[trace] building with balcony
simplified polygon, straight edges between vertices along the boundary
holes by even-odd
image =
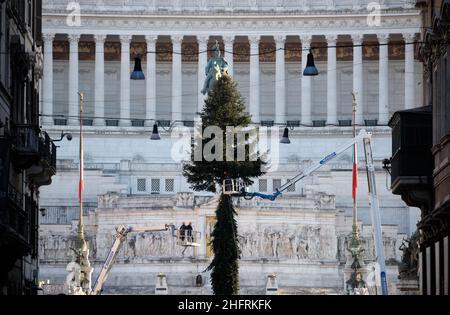
[[[40,129],[39,118],[39,93],[42,74],[41,35],[41,1],[0,1],[0,250],[2,258],[0,264],[0,295],[36,294],[38,275],[38,230],[39,208],[39,187],[50,184],[56,169],[56,148],[47,133]]]
[[[421,34],[422,43],[419,50],[420,58],[424,65],[424,91],[423,106],[413,110],[399,111],[393,117],[390,124],[393,129],[392,188],[394,194],[400,195],[407,204],[421,209],[421,219],[418,225],[420,232],[420,251],[418,259],[420,284],[421,292],[425,295],[449,295],[449,280],[450,268],[449,264],[450,180],[450,166],[449,162],[450,150],[450,93],[450,65],[448,59],[450,32],[450,1],[417,1],[416,5],[421,11],[422,24],[426,26]]]

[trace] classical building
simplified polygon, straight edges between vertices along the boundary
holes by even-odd
[[[39,128],[39,93],[42,74],[41,33],[41,1],[29,1],[0,1],[0,250],[1,254],[0,267],[0,295],[20,295],[36,294],[38,275],[38,199],[40,187],[51,183],[51,177],[55,174],[56,162],[56,148],[47,134]]]
[[[392,188],[394,193],[401,195],[406,204],[421,208],[421,220],[418,225],[420,229],[420,243],[419,266],[420,287],[423,295],[449,295],[449,211],[450,189],[449,174],[450,170],[449,161],[449,145],[450,123],[449,115],[450,105],[448,92],[450,88],[450,68],[447,57],[449,46],[450,1],[417,1],[417,6],[421,11],[422,24],[427,26],[420,35],[422,43],[419,51],[421,59],[424,65],[424,91],[423,106],[414,110],[400,111],[394,115],[390,123],[393,128]]]
[[[53,184],[41,193],[45,216],[41,216],[41,280],[63,283],[66,274],[65,267],[70,256],[68,251],[77,221],[78,117],[78,90],[85,93],[85,126],[86,232],[91,242],[96,276],[111,244],[115,224],[156,226],[167,223],[179,225],[184,221],[191,221],[200,233],[199,248],[185,250],[176,246],[168,233],[130,235],[109,279],[104,292],[153,292],[158,272],[166,273],[170,293],[208,292],[208,273],[203,273],[205,288],[195,289],[195,277],[206,268],[210,257],[207,244],[214,211],[215,196],[192,192],[181,174],[184,134],[191,132],[194,119],[203,106],[204,96],[200,93],[205,77],[204,68],[210,55],[207,51],[217,40],[231,67],[231,73],[247,103],[254,125],[273,126],[273,135],[286,126],[291,128],[291,145],[279,146],[277,137],[271,150],[274,168],[251,187],[256,191],[271,192],[312,162],[323,157],[352,136],[352,92],[357,92],[356,124],[372,132],[390,285],[395,288],[400,241],[414,232],[417,214],[389,191],[390,184],[380,162],[391,155],[391,135],[387,124],[394,111],[416,108],[422,95],[422,65],[416,60],[415,45],[421,22],[419,12],[411,1],[387,0],[374,13],[367,1],[277,1],[275,6],[273,1],[127,1],[80,1],[80,6],[68,6],[65,0],[44,1],[43,20],[44,57],[44,80],[42,90],[42,123],[46,131],[55,136],[63,131],[73,133],[74,142],[62,141],[58,162],[58,174]],[[243,255],[241,263],[242,293],[263,292],[269,274],[276,273],[280,289],[290,293],[311,292],[314,288],[332,292],[343,291],[346,268],[345,238],[351,231],[351,151],[289,190],[280,201],[275,203],[238,201],[239,225]],[[366,262],[373,260],[373,243],[363,161],[361,161],[360,189],[358,198],[360,223],[367,250]],[[314,78],[301,76],[311,47],[320,75]],[[130,75],[135,57],[142,58],[146,81],[130,81]],[[156,122],[160,127],[161,141],[150,141],[151,127]]]

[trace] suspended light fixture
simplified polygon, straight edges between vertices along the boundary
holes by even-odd
[[[157,123],[156,122],[153,126],[153,131],[151,136],[151,140],[159,140],[161,139],[159,134],[158,127]]]
[[[134,70],[131,74],[131,80],[145,80],[145,76],[142,70],[142,68],[141,59],[138,57],[135,58],[135,63]]]
[[[317,76],[318,74],[318,70],[315,65],[314,61],[314,57],[311,50],[310,50],[307,56],[307,64],[305,69],[303,73],[304,76]]]
[[[289,138],[289,129],[286,127],[284,131],[283,136],[280,141],[281,144],[290,144],[291,142]]]

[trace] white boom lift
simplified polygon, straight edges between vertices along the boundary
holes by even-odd
[[[372,134],[362,129],[357,136],[339,147],[333,152],[304,170],[278,189],[271,195],[254,192],[247,192],[245,186],[241,180],[228,179],[224,180],[222,189],[224,194],[237,197],[242,197],[248,200],[258,197],[264,199],[274,201],[289,187],[310,175],[315,171],[319,169],[338,156],[357,143],[363,141],[364,147],[369,193],[369,202],[371,210],[371,216],[374,234],[375,244],[375,249],[378,263],[380,267],[380,274],[382,293],[384,295],[388,295],[384,249],[382,238],[381,221],[378,196],[376,188],[375,173],[371,143]]]
[[[172,230],[172,236],[177,237],[177,245],[184,246],[185,248],[190,247],[198,247],[199,245],[197,242],[200,236],[199,232],[185,230],[185,231],[177,230],[173,224],[171,225],[166,224],[164,229],[155,229],[126,227],[123,225],[116,227],[115,240],[105,262],[95,283],[94,288],[90,294],[91,295],[100,295],[109,273],[121,248],[129,232],[158,232]]]

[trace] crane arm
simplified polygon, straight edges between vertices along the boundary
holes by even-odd
[[[259,197],[263,199],[274,201],[282,195],[282,194],[287,188],[308,176],[315,171],[319,169],[354,145],[356,143],[365,139],[370,139],[371,135],[367,131],[363,129],[356,137],[338,147],[336,150],[326,156],[320,161],[315,163],[301,172],[279,188],[272,194],[264,194],[257,192],[250,193],[245,191],[245,188],[241,190],[241,196],[247,199],[252,199],[256,197]]]
[[[104,284],[112,267],[117,256],[125,240],[127,235],[130,231],[130,228],[126,228],[126,227],[122,225],[116,228],[115,240],[113,244],[105,262],[95,283],[93,291],[92,290],[91,295],[100,295]]]
[[[371,212],[371,217],[375,243],[375,250],[377,258],[377,262],[380,267],[380,274],[382,294],[384,295],[388,295],[388,287],[387,282],[385,258],[382,234],[380,209],[376,186],[375,175],[375,170],[373,158],[373,154],[371,144],[371,135],[364,130],[361,130],[359,134],[350,141],[340,146],[333,152],[325,157],[320,161],[307,168],[278,189],[271,195],[264,194],[256,192],[254,193],[246,193],[245,188],[241,190],[241,195],[246,199],[252,199],[256,197],[259,197],[263,199],[274,201],[290,186],[310,175],[313,172],[317,170],[358,142],[363,141],[368,182],[369,201]]]
[[[105,261],[91,293],[91,295],[100,295],[102,291],[104,283],[105,283],[111,269],[127,235],[131,232],[155,232],[166,231],[170,228],[173,230],[176,226],[166,224],[164,229],[156,229],[140,228],[126,227],[122,225],[116,228],[115,240],[107,257],[106,261]]]
[[[136,232],[140,233],[145,232],[161,232],[169,230],[173,225],[170,225],[166,224],[164,229],[157,229],[139,228],[134,228],[130,227],[129,229],[130,231],[128,232]]]

